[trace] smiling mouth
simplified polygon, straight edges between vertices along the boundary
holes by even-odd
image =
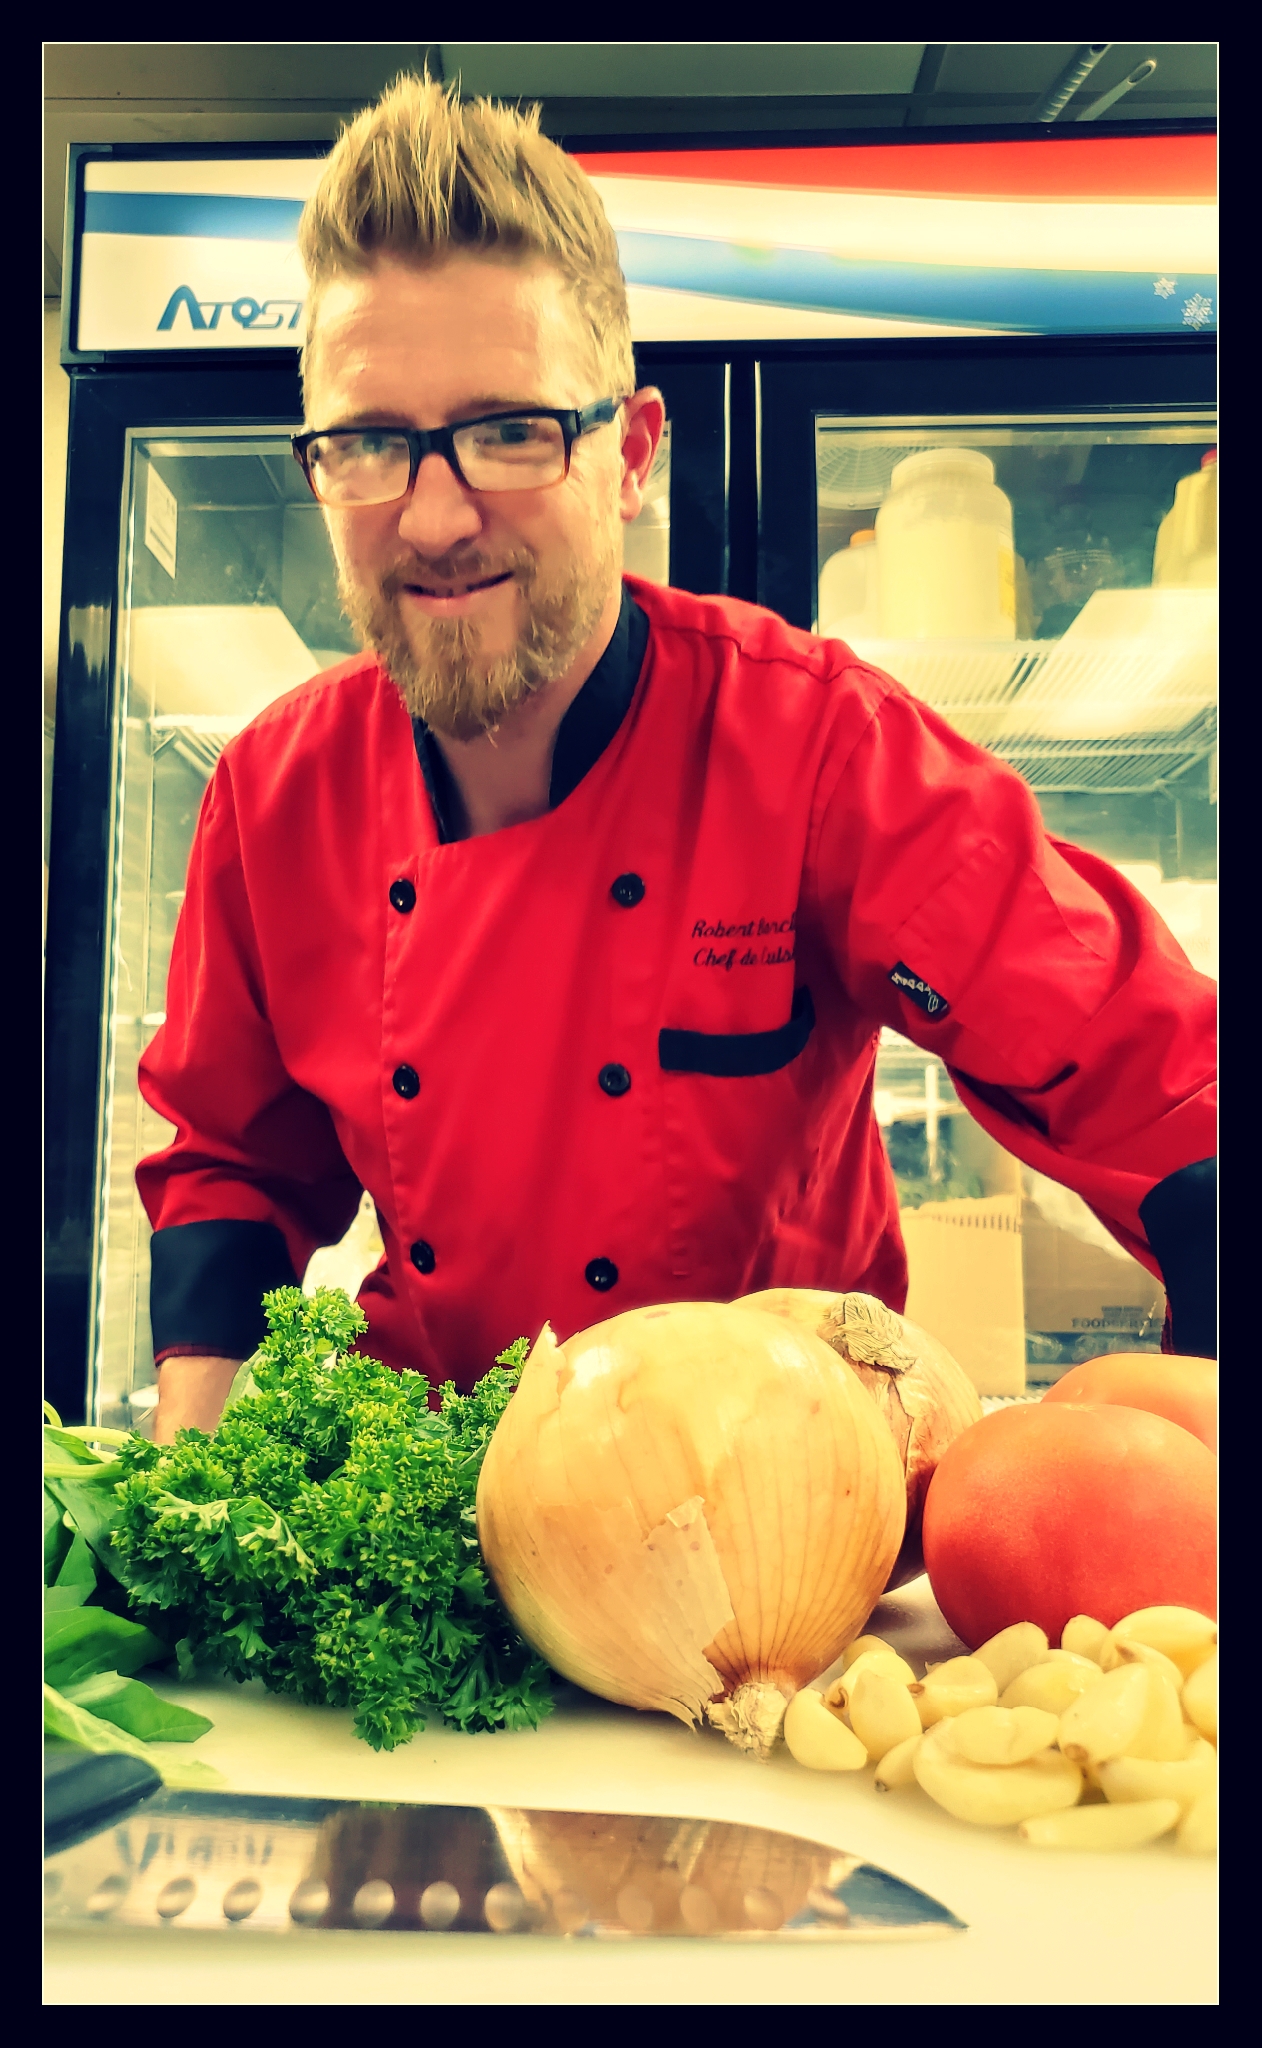
[[[467,581],[440,586],[427,584],[417,581],[409,581],[404,587],[412,593],[433,599],[455,599],[475,591],[490,589],[511,580],[511,570],[487,578]]]

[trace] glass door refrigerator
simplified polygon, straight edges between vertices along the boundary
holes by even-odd
[[[659,581],[761,601],[804,628],[839,635],[1028,777],[1051,830],[1123,865],[1207,972],[1214,945],[1214,425],[1211,137],[1178,138],[1184,157],[1132,136],[1053,141],[578,153],[599,186],[621,242],[641,379],[663,388],[670,424],[641,519],[628,531],[627,568]],[[223,744],[272,698],[352,651],[321,518],[288,451],[300,418],[302,299],[295,226],[323,151],[71,151],[63,356],[72,384],[46,945],[46,1378],[62,1415],[142,1428],[156,1398],[148,1322],[148,1226],[134,1186],[135,1162],[168,1136],[136,1089],[136,1061],[163,1019],[167,967],[201,795]],[[951,1346],[985,1392],[1012,1392],[1100,1348],[1158,1343],[1161,1292],[1076,1198],[1020,1169],[963,1114],[939,1062],[888,1033],[879,1057],[877,1109],[898,1181],[916,1313]],[[881,608],[899,463],[963,453],[1011,526],[998,618]],[[380,1250],[368,1196],[345,1241],[316,1254],[307,1277],[355,1287]],[[1029,276],[1031,222],[1062,269]],[[1006,273],[978,262],[1006,234]]]
[[[1216,977],[1216,433],[1212,352],[1202,340],[1145,343],[1036,344],[923,353],[914,365],[883,357],[761,366],[763,513],[760,595],[779,612],[841,640],[902,683],[967,737],[1014,766],[1034,790],[1048,833],[1110,860],[1155,907],[1198,969]],[[876,1106],[898,1183],[911,1277],[908,1313],[936,1332],[988,1393],[1020,1393],[1105,1350],[1159,1349],[1165,1299],[1159,1283],[1122,1249],[1080,1199],[1005,1153],[963,1110],[941,1061],[887,1030],[878,1056]]]
[[[1217,668],[1216,137],[1190,126],[1177,133],[1074,127],[1039,134],[858,137],[846,146],[701,147],[585,156],[619,234],[638,333],[725,337],[731,389],[754,417],[757,560],[751,595],[798,627],[845,641],[978,744],[1014,765],[1034,790],[1048,833],[1107,858],[1153,903],[1196,967],[1216,978]],[[966,1115],[940,1059],[887,1030],[877,1054],[876,1108],[897,1182],[910,1277],[907,1311],[949,1345],[984,1395],[1019,1396],[1102,1350],[1159,1349],[1165,1294],[1078,1197],[1020,1164]]]
[[[273,698],[357,650],[340,609],[324,522],[289,448],[303,421],[298,361],[303,286],[293,243],[302,202],[319,172],[319,152],[183,156],[170,150],[71,151],[63,360],[72,380],[61,633],[52,787],[46,956],[46,1383],[63,1418],[142,1427],[156,1399],[148,1307],[148,1224],[134,1184],[135,1163],[171,1135],[138,1093],[137,1061],[164,1019],[166,978],[192,838],[206,784],[225,742]],[[640,517],[627,532],[627,569],[701,591],[727,588],[733,568],[752,590],[756,543],[749,487],[743,541],[729,545],[729,369],[721,345],[641,351],[641,376],[664,389],[669,418]],[[382,1251],[374,1209],[367,1195],[345,1241],[317,1253],[304,1280],[356,1287]],[[747,430],[743,473],[753,480],[753,442]]]

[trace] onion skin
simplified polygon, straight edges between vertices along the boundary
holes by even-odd
[[[879,1596],[902,1540],[906,1497],[894,1443],[860,1386],[815,1334],[749,1309],[710,1302],[628,1311],[559,1345],[546,1325],[484,1458],[477,1495],[478,1536],[497,1593],[520,1631],[559,1673],[594,1693],[638,1708],[664,1710],[691,1724],[707,1715],[754,1754],[766,1755],[789,1697],[837,1658]],[[742,1724],[756,1692],[765,1693],[762,1734],[737,1737],[730,1702],[739,1694]]]
[[[891,1591],[923,1573],[922,1525],[925,1500],[934,1471],[947,1446],[983,1415],[974,1385],[944,1346],[930,1334],[870,1296],[781,1287],[742,1298],[740,1305],[759,1308],[811,1328],[853,1369],[886,1420],[906,1476],[907,1516],[903,1542],[884,1591]]]

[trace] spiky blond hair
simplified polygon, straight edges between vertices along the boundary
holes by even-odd
[[[592,347],[604,395],[628,395],[635,387],[628,304],[617,244],[598,195],[580,166],[540,132],[538,106],[518,110],[481,99],[461,104],[454,90],[425,77],[404,75],[342,131],[300,222],[299,250],[310,281],[307,324],[308,350],[321,291],[333,278],[367,272],[379,255],[423,263],[454,249],[487,250],[545,259],[563,274]]]

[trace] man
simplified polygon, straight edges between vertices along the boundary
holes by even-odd
[[[636,388],[617,244],[584,174],[517,112],[455,105],[436,85],[405,80],[358,119],[335,148],[301,229],[310,282],[300,460],[326,514],[345,608],[369,651],[276,702],[225,750],[206,795],[172,961],[166,1021],[141,1064],[143,1093],[178,1133],[138,1174],[151,1222],[159,1439],[216,1421],[235,1368],[261,1334],[260,1297],[346,1230],[363,1186],[377,1205],[387,1255],[362,1290],[371,1355],[468,1385],[516,1335],[576,1328],[655,1299],[730,1297],[774,1284],[865,1289],[901,1309],[907,1285],[894,1186],[871,1106],[876,1043],[885,1024],[943,1056],[967,1107],[1014,1154],[1081,1193],[1122,1244],[1167,1283],[1176,1349],[1212,1351],[1212,992],[1147,905],[1104,861],[1048,840],[1027,786],[847,650],[740,603],[621,580],[621,528],[637,514],[665,417],[659,392]]]

